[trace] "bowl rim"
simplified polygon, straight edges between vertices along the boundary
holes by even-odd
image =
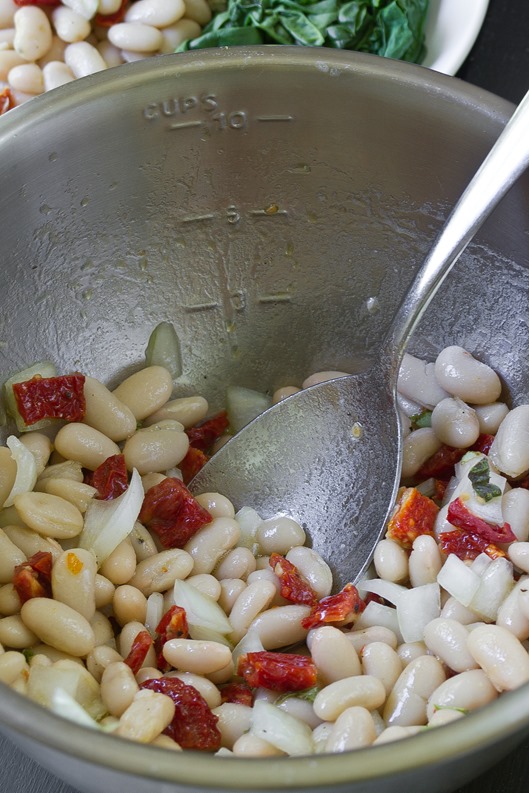
[[[186,751],[178,755],[156,747],[141,745],[67,721],[5,686],[0,701],[0,725],[9,732],[59,752],[65,752],[92,765],[95,757],[99,766],[148,779],[214,790],[278,790],[321,787],[327,789],[356,781],[368,781],[459,758],[529,728],[529,683],[514,691],[506,693],[490,704],[445,727],[427,730],[407,739],[405,752],[401,741],[343,753],[295,757],[244,758],[227,756],[221,758],[201,753],[199,763],[195,752]],[[423,67],[363,54],[318,48],[264,46],[202,51],[163,56],[127,65],[127,72],[111,69],[79,80],[41,96],[7,114],[0,122],[0,150],[15,136],[21,135],[36,122],[63,112],[75,112],[76,105],[99,99],[103,90],[107,94],[133,90],[147,81],[170,74],[175,77],[209,70],[213,65],[217,74],[235,69],[294,68],[323,71],[334,77],[345,72],[392,81],[409,89],[438,93],[497,120],[499,129],[513,112],[512,104],[486,91]]]

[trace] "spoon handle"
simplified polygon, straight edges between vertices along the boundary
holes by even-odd
[[[384,347],[392,382],[396,382],[397,373],[405,346],[415,327],[441,284],[461,254],[492,211],[529,164],[529,91],[524,97],[475,175],[470,182],[450,214],[438,237],[417,274],[390,327]]]

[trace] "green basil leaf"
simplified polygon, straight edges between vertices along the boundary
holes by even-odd
[[[276,700],[274,704],[278,705],[287,700],[291,698],[296,698],[313,703],[317,695],[322,688],[318,686],[314,686],[304,690],[299,691],[287,692],[282,695]]]
[[[415,414],[410,418],[410,422],[412,430],[427,427],[431,427],[431,421],[432,411],[427,410],[425,409],[419,413]]]
[[[487,458],[484,457],[470,470],[468,475],[473,487],[474,491],[487,502],[502,495],[501,489],[497,486],[490,483],[490,468]]]

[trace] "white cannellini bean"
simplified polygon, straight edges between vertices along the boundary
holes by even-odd
[[[0,681],[7,685],[11,685],[21,674],[29,672],[29,668],[24,655],[20,652],[13,650],[0,654]]]
[[[467,628],[456,620],[439,617],[427,624],[424,630],[424,640],[429,650],[455,672],[462,672],[477,668],[477,664],[467,647],[467,642],[469,633]]]
[[[52,45],[52,29],[47,16],[43,10],[35,6],[25,6],[18,9],[14,16],[15,37],[14,42],[14,50],[27,61],[36,61],[45,55]]]
[[[192,557],[194,564],[193,570],[194,574],[203,573],[211,573],[222,556],[238,542],[240,535],[240,526],[234,519],[220,517],[214,519],[199,530],[184,546],[186,552]]]
[[[85,376],[84,391],[86,406],[83,422],[97,430],[115,442],[123,441],[133,435],[136,430],[137,423],[134,414],[123,402],[102,383],[95,378]]]
[[[407,642],[399,645],[396,650],[398,655],[402,662],[403,666],[406,666],[419,657],[427,654],[428,650],[424,642]]]
[[[403,447],[402,478],[406,479],[414,475],[421,467],[441,446],[441,442],[437,437],[432,428],[424,427],[411,432],[404,440]]]
[[[235,645],[247,632],[250,625],[257,616],[268,608],[276,594],[276,589],[274,585],[266,580],[261,580],[248,585],[241,593],[235,602],[230,612],[230,620],[233,630],[229,637]]]
[[[383,683],[387,696],[391,692],[403,670],[403,663],[397,652],[387,644],[382,642],[373,642],[363,648],[361,655],[363,673],[377,678]]]
[[[163,645],[163,654],[165,659],[174,667],[180,671],[191,672],[200,675],[208,675],[221,670],[231,662],[231,651],[227,646],[218,642],[187,639],[170,639]]]
[[[439,402],[433,410],[431,418],[431,426],[438,439],[443,443],[456,448],[467,448],[475,443],[480,431],[478,419],[474,410],[467,404],[457,397],[447,397]]]
[[[294,605],[287,605],[273,608],[263,612],[257,616],[249,626],[249,630],[255,630],[261,642],[266,650],[273,650],[299,642],[305,639],[307,632],[301,625],[301,621],[310,614],[310,608],[306,606]]]
[[[380,734],[375,740],[373,745],[378,745],[404,739],[405,738],[410,737],[425,729],[423,726],[417,725],[404,727],[404,726],[395,725],[387,728],[383,731]]]
[[[417,658],[406,666],[398,679],[385,704],[383,715],[384,720],[388,726],[398,725],[403,726],[421,725],[427,723],[427,701],[432,693],[447,678],[442,665],[434,656],[423,655]]]
[[[73,422],[62,427],[57,434],[55,440],[55,449],[65,458],[79,463],[90,470],[94,470],[109,457],[121,453],[120,448],[109,438],[98,430],[81,423]],[[78,45],[69,45],[73,47]],[[75,75],[78,77],[83,75]]]
[[[353,706],[343,711],[334,723],[327,740],[325,748],[325,752],[343,752],[371,745],[377,738],[376,727],[371,713],[365,707]]]
[[[75,548],[64,552],[55,560],[52,570],[51,579],[53,598],[68,605],[81,614],[89,621],[93,618],[96,609],[95,592],[96,561],[94,555],[89,551],[79,548]]]
[[[101,698],[106,708],[111,715],[119,718],[131,704],[139,690],[139,686],[130,667],[120,660],[108,664],[103,670],[100,685],[100,690]]]
[[[114,615],[121,627],[129,622],[134,621],[145,624],[147,609],[147,599],[143,593],[137,588],[127,584],[117,586],[114,592],[112,604]]]
[[[494,402],[486,405],[476,405],[474,408],[479,423],[480,433],[495,435],[501,423],[509,411],[508,407],[505,403],[499,402]]]
[[[218,707],[221,703],[221,693],[217,686],[206,677],[189,672],[169,672],[164,676],[171,677],[175,677],[179,679],[187,685],[193,686],[204,698],[211,709]]]
[[[349,373],[338,370],[327,370],[314,373],[305,379],[302,384],[302,388],[304,389],[317,384],[348,375]]]
[[[463,625],[469,625],[476,622],[479,619],[475,612],[462,604],[453,597],[449,597],[444,604],[441,610],[440,617],[455,620]]]
[[[305,532],[298,522],[286,516],[279,516],[262,521],[257,528],[256,539],[260,546],[262,554],[267,555],[275,552],[285,556],[293,547],[304,545],[306,538]]]
[[[316,715],[324,721],[335,721],[348,707],[361,706],[370,711],[381,707],[386,699],[386,693],[382,682],[377,678],[367,675],[359,675],[341,679],[330,684],[321,689],[316,696],[313,705]]]
[[[465,715],[463,711],[447,708],[448,709],[435,710],[432,715],[428,720],[428,727],[436,727],[444,725],[461,718]]]
[[[81,513],[85,513],[90,503],[97,493],[96,488],[86,484],[67,479],[61,479],[47,478],[37,485],[35,489],[61,498],[67,501],[77,508]]]
[[[4,533],[28,558],[39,551],[50,552],[53,559],[57,558],[63,550],[57,541],[50,538],[43,537],[27,527],[15,525],[6,525],[3,530]],[[0,538],[4,535],[0,531]],[[0,553],[0,560],[4,556]]]
[[[310,585],[318,599],[328,596],[332,592],[333,580],[332,572],[329,566],[321,556],[311,548],[300,545],[290,549],[286,555],[286,560],[295,565],[301,575]]]
[[[384,642],[394,649],[396,649],[398,643],[396,634],[391,630],[384,626],[372,626],[364,629],[348,631],[344,634],[348,641],[351,642],[356,651],[360,653],[363,647],[372,642]]]
[[[199,504],[207,510],[213,518],[218,517],[222,517],[235,518],[235,510],[233,504],[227,497],[217,493],[203,493],[196,496],[195,497]]]
[[[129,7],[125,15],[125,22],[137,22],[153,26],[159,28],[164,28],[174,23],[184,16],[186,11],[186,6],[183,0],[139,0]]]
[[[95,646],[94,631],[86,618],[66,604],[44,597],[37,597],[26,601],[21,608],[21,617],[25,625],[43,642],[61,651],[76,657],[86,656]]]
[[[124,59],[122,56],[121,51],[106,39],[97,43],[97,49],[107,66],[108,67],[114,67],[124,63]]]
[[[391,539],[383,539],[376,545],[373,559],[376,571],[379,578],[396,583],[404,582],[408,577],[408,555],[404,549]]]
[[[304,722],[312,729],[322,722],[315,714],[311,703],[298,697],[288,697],[288,698],[277,705],[278,708],[288,714],[302,722]]]
[[[19,7],[13,0],[0,0],[0,28],[7,28],[12,26],[15,14]]]
[[[141,53],[153,53],[160,49],[162,42],[162,36],[160,31],[155,27],[137,22],[124,22],[113,25],[108,31],[108,38],[110,42],[120,49]]]
[[[246,580],[249,574],[255,571],[256,567],[256,561],[254,556],[248,548],[242,547],[236,547],[229,551],[221,560],[212,573],[217,579],[232,578],[239,578]]]
[[[16,614],[0,619],[0,644],[4,647],[16,650],[23,650],[36,644],[39,638],[23,620],[20,614]],[[31,600],[36,600],[36,597]]]
[[[252,717],[252,708],[241,704],[225,702],[212,711],[218,718],[217,726],[221,734],[221,742],[223,747],[231,749],[237,740],[250,729]]]
[[[0,616],[11,616],[19,613],[21,606],[20,598],[12,583],[8,583],[0,587]]]
[[[498,691],[510,690],[516,688],[529,680],[529,654],[519,640],[509,631],[505,628],[490,624],[492,625],[479,625],[470,632],[468,640],[468,649],[479,665],[485,671],[492,683]]]
[[[104,669],[110,664],[116,662],[120,662],[124,659],[115,649],[106,645],[98,645],[86,656],[86,665],[87,669],[97,682],[101,681]]]
[[[266,757],[271,756],[284,755],[284,752],[258,736],[248,733],[243,733],[233,744],[233,754],[237,756],[248,757]]]
[[[159,422],[167,419],[179,421],[186,430],[206,418],[209,408],[207,400],[203,396],[195,395],[196,396],[184,397],[169,401],[147,417],[144,422],[144,426],[150,426]]]
[[[529,491],[524,488],[514,487],[504,493],[502,499],[502,511],[504,521],[509,524],[518,541],[523,542],[529,540]]]
[[[496,401],[501,392],[501,380],[492,368],[476,359],[466,350],[459,346],[454,345],[445,348],[439,354],[435,362],[435,375],[440,385],[449,393],[471,404],[487,404]]]
[[[104,613],[96,610],[90,622],[95,638],[95,646],[106,645],[115,647],[115,638],[113,625]]]
[[[27,560],[26,554],[12,541],[4,530],[0,529],[0,584],[7,584],[12,581],[15,567],[21,564]]]
[[[324,684],[328,684],[344,678],[360,675],[362,671],[360,660],[357,652],[352,644],[340,630],[331,626],[323,626],[310,632],[308,639],[312,658],[318,670],[318,674]]]
[[[435,376],[435,363],[428,363],[406,352],[402,360],[398,377],[398,392],[412,401],[430,409],[443,399],[448,396],[447,392],[440,386]]]
[[[92,45],[85,41],[80,41],[68,45],[64,51],[64,56],[65,62],[76,78],[80,78],[104,70],[107,66],[97,49]]]
[[[195,21],[202,27],[206,25],[212,18],[212,12],[207,0],[185,0],[185,17]]]
[[[47,538],[66,539],[76,537],[81,533],[84,523],[82,514],[74,505],[64,499],[54,495],[32,491],[16,496],[14,502],[16,509],[26,526]]]
[[[527,601],[527,595],[529,591],[529,576],[522,576],[516,583],[512,590],[499,607],[496,619],[496,625],[506,628],[512,633],[521,641],[529,639],[529,614],[526,613],[525,605]]]
[[[110,15],[116,13],[120,8],[121,4],[121,0],[99,0],[98,13],[105,15]]]
[[[40,476],[47,464],[53,448],[51,441],[47,436],[41,433],[35,431],[23,434],[19,440],[23,445],[31,451],[35,459],[37,466],[37,475]]]
[[[123,585],[129,581],[136,571],[136,555],[129,538],[125,538],[103,562],[100,568],[100,573],[110,581],[115,586]]]
[[[183,549],[170,549],[161,552],[144,560],[137,565],[135,573],[128,581],[129,585],[136,587],[147,597],[154,592],[164,592],[174,585],[175,579],[186,579],[193,567],[193,558]]]
[[[529,542],[513,542],[508,549],[508,555],[514,565],[525,573],[529,574]]]
[[[91,26],[88,20],[70,8],[61,5],[53,9],[52,14],[52,19],[55,30],[59,38],[68,43],[82,41],[90,35],[91,31]]]
[[[286,398],[298,392],[302,389],[296,386],[285,386],[278,389],[273,393],[272,398],[272,404],[276,404],[280,402]]]
[[[7,81],[8,74],[13,67],[27,63],[25,59],[14,50],[7,49],[5,50],[0,50],[0,81]]]
[[[38,65],[43,69],[46,64],[55,61],[59,61],[64,62],[64,51],[67,45],[64,41],[57,36],[53,34],[51,46],[44,56],[38,60]]]
[[[220,580],[221,592],[218,599],[219,606],[220,605],[229,617],[234,604],[237,600],[239,596],[246,587],[247,583],[241,579],[225,579],[221,581]]]
[[[178,465],[184,458],[189,448],[189,439],[185,432],[179,430],[180,425],[176,423],[172,426],[163,426],[157,425],[139,430],[126,440],[123,451],[127,468],[131,472],[135,467],[141,476],[153,472],[163,472]]]
[[[144,368],[125,379],[113,392],[115,396],[128,406],[138,421],[142,421],[162,408],[170,398],[173,386],[170,373],[162,366],[151,366]]]
[[[489,703],[498,697],[498,693],[483,670],[479,669],[464,671],[448,679],[432,692],[428,700],[427,711],[428,721],[432,718],[435,711],[440,708],[458,708],[466,711],[475,709]]]
[[[413,541],[412,550],[409,559],[409,572],[411,587],[417,587],[426,584],[434,583],[442,566],[442,560],[438,545],[434,538],[428,535],[420,535]]]
[[[211,574],[196,574],[198,575],[191,576],[186,579],[186,583],[191,585],[201,592],[214,600],[218,601],[221,595],[222,589],[221,582]]]
[[[174,718],[175,705],[169,696],[148,690],[140,690],[136,695],[133,701],[121,717],[118,728],[115,732],[116,735],[143,743],[150,743],[162,733]]]
[[[490,459],[499,471],[511,477],[516,477],[529,470],[529,404],[524,404],[517,407],[510,411],[502,422],[492,444],[489,454]]]

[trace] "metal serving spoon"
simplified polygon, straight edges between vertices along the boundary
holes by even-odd
[[[529,92],[523,100],[454,208],[394,317],[382,347],[381,358],[367,371],[315,385],[284,400],[257,417],[216,453],[191,482],[193,493],[219,492],[230,498],[237,508],[250,505],[266,518],[278,513],[290,515],[306,528],[313,548],[322,554],[333,570],[337,587],[356,580],[370,563],[375,546],[383,532],[398,489],[401,466],[401,428],[396,406],[396,381],[405,347],[414,329],[434,295],[465,248],[508,190],[529,164]]]

